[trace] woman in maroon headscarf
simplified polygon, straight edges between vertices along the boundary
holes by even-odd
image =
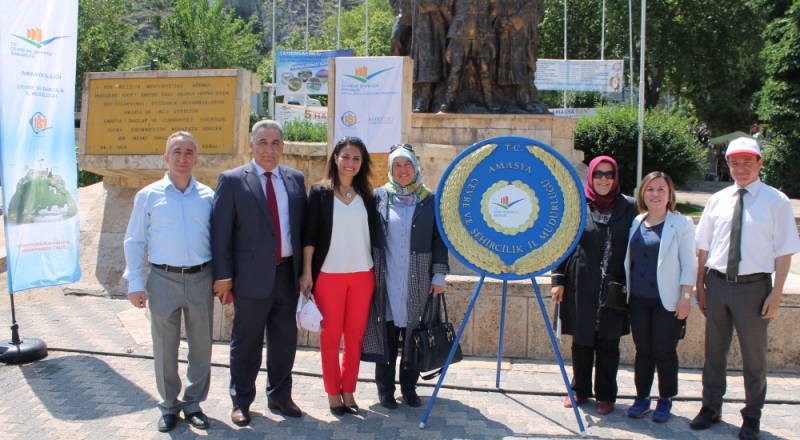
[[[554,302],[561,303],[560,314],[562,333],[573,336],[572,347],[573,372],[572,387],[577,404],[581,404],[594,395],[597,401],[597,413],[603,415],[613,412],[618,390],[616,380],[620,356],[619,349],[620,337],[629,333],[627,312],[602,306],[601,294],[604,277],[625,283],[624,261],[627,250],[629,228],[638,212],[633,199],[620,194],[618,167],[614,159],[608,156],[600,156],[592,160],[589,166],[585,191],[589,212],[579,243],[571,254],[552,273],[552,297]],[[564,407],[572,407],[572,401],[567,397],[564,402]],[[594,389],[592,385],[592,374],[593,364],[595,368]]]

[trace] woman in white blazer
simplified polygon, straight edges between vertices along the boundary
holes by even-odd
[[[656,368],[659,380],[659,397],[652,420],[662,423],[668,421],[672,404],[671,400],[678,392],[678,363],[677,346],[692,304],[692,291],[695,284],[697,263],[694,229],[691,219],[675,213],[676,202],[674,185],[670,177],[664,173],[656,171],[647,175],[640,186],[637,199],[640,213],[632,224],[629,235],[629,245],[625,260],[628,295],[628,310],[632,336],[636,347],[635,364],[635,383],[638,395],[627,413],[630,417],[640,418],[651,411],[650,394]]]

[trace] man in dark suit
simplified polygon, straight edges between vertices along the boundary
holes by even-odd
[[[254,161],[220,174],[212,210],[211,243],[215,280],[213,290],[224,304],[231,300],[231,292],[235,292],[233,329],[230,349],[231,395],[233,407],[231,418],[236,425],[243,426],[250,423],[250,407],[256,396],[255,383],[262,360],[262,351],[265,329],[267,337],[267,386],[268,408],[278,410],[288,417],[300,417],[302,413],[292,400],[291,392],[292,384],[291,370],[295,359],[297,333],[295,310],[299,294],[298,279],[302,270],[301,221],[305,211],[307,197],[303,173],[279,164],[284,144],[282,126],[275,121],[263,120],[253,126],[249,145]]]

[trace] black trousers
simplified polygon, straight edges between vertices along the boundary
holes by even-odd
[[[297,330],[295,313],[299,293],[295,286],[292,264],[287,263],[278,266],[274,289],[266,299],[256,299],[236,297],[233,304],[235,313],[233,321],[230,350],[230,394],[234,406],[249,408],[256,396],[255,382],[262,363],[262,352],[266,331],[267,351],[267,393],[269,401],[283,402],[290,399],[292,394],[292,370],[296,352]]]
[[[659,397],[671,398],[678,394],[678,378],[679,362],[677,350],[683,321],[678,319],[673,312],[668,311],[664,308],[660,299],[650,299],[631,296],[628,310],[633,340],[636,348],[635,361],[635,383],[638,397],[649,397],[655,374],[657,368],[659,383]]]
[[[618,391],[616,379],[620,357],[619,345],[620,338],[611,339],[599,338],[595,332],[594,346],[579,345],[572,342],[573,373],[572,388],[577,397],[592,397],[592,372],[593,366],[595,371],[594,388],[594,394],[597,401],[606,401],[615,402]]]
[[[376,364],[375,371],[375,380],[378,390],[379,395],[386,395],[393,396],[396,389],[395,382],[396,369],[399,346],[400,336],[405,333],[405,328],[401,328],[394,325],[394,321],[387,321],[386,325],[388,341],[389,357],[389,364]],[[401,367],[400,372],[400,380],[401,392],[405,394],[412,391],[415,391],[419,377],[419,371],[412,369],[405,369]]]

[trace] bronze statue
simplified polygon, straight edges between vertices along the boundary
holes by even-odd
[[[496,84],[502,91],[506,93],[506,97],[516,103],[520,108],[538,113],[548,111],[537,99],[537,94],[534,84],[534,79],[536,67],[538,42],[538,26],[544,11],[543,0],[499,0],[497,7],[497,18],[494,23],[497,34],[497,55]]]
[[[409,55],[410,43],[412,36],[412,0],[389,0],[391,6],[392,6],[395,19],[391,36],[391,56],[405,56]]]
[[[500,109],[494,103],[492,88],[491,68],[495,60],[495,37],[493,23],[496,17],[496,4],[498,0],[453,0],[453,18],[447,35],[450,40],[446,53],[446,58],[450,65],[445,102],[441,107],[442,112],[454,112],[456,104],[456,96],[465,81],[464,75],[466,67],[471,63],[474,67],[481,92],[483,103],[491,111],[495,112]]]
[[[416,102],[413,107],[413,112],[428,112],[433,97],[436,84],[445,82],[448,77],[447,65],[445,59],[445,55],[447,48],[447,30],[452,19],[451,10],[448,6],[452,0],[413,0],[412,40],[410,55],[414,62],[413,80],[417,98]]]

